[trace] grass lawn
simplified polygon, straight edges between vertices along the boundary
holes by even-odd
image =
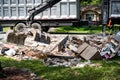
[[[65,26],[61,26],[63,27],[59,27],[57,28],[53,31],[50,32],[61,33],[88,33],[92,34],[96,33],[100,34],[98,33],[102,33],[102,26],[93,26],[90,28],[87,26],[75,27]],[[3,27],[3,32],[5,32],[11,27]],[[109,34],[109,29],[107,27],[107,31]]]
[[[10,28],[11,27],[3,27],[2,31],[3,29],[3,32],[7,32]]]
[[[115,58],[111,60],[107,60],[95,61],[91,61],[94,63],[100,63],[102,66],[102,68],[90,67],[87,66],[83,68],[79,68],[75,69],[67,67],[50,67],[46,66],[39,61],[40,60],[30,61],[29,60],[23,61],[16,61],[9,58],[6,58],[1,56],[0,59],[1,63],[2,61],[2,66],[5,67],[12,67],[25,68],[29,69],[35,73],[39,76],[44,78],[44,80],[120,80],[120,75],[119,77],[120,71],[120,58]]]
[[[85,33],[90,34],[101,34],[102,32],[102,26],[98,26],[95,25],[91,26],[91,28],[87,27],[89,26],[84,26],[76,27],[66,26],[58,27],[51,31],[49,32],[54,33],[81,33],[85,34],[83,33],[87,34]],[[10,27],[3,27],[3,32],[7,32]],[[119,26],[116,26],[114,31],[113,32],[113,33],[119,30]],[[107,26],[106,31],[106,33],[109,34],[110,32],[110,30]]]
[[[60,33],[83,33],[96,34],[94,33],[98,34],[102,33],[102,26],[91,26],[91,28],[90,28],[87,26],[74,27],[66,26],[62,26],[64,27],[59,27],[57,28],[53,31],[51,32]],[[111,31],[107,28],[106,31],[108,33]]]
[[[54,33],[81,33],[85,34],[83,33],[87,34],[85,33],[90,34],[101,34],[102,32],[102,25],[98,26],[95,25],[91,26],[91,28],[87,27],[89,26],[83,26],[75,27],[71,26],[73,27],[69,26],[66,26],[58,27],[51,31],[49,32]],[[120,26],[119,25],[115,25],[115,26],[112,32],[113,33],[120,31],[119,28],[120,30]],[[10,27],[3,27],[3,32],[7,32]],[[106,28],[106,33],[109,34],[110,32],[110,30],[107,26]]]

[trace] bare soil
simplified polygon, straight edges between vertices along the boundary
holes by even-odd
[[[0,78],[0,80],[44,80],[38,77],[33,73],[30,71],[26,69],[22,69],[12,68],[5,68],[4,71],[5,77],[4,78]]]

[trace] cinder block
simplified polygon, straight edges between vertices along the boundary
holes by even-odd
[[[94,47],[89,46],[79,55],[86,60],[98,59],[102,59],[102,58],[100,54],[96,48]]]
[[[50,44],[51,40],[50,36],[43,34],[45,33],[40,33],[36,32],[36,34],[34,40],[40,42],[48,44]]]

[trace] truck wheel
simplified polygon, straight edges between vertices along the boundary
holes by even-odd
[[[38,23],[32,23],[31,27],[32,25],[32,28],[42,30],[41,25]]]
[[[19,30],[17,31],[21,30],[27,26],[23,23],[18,23],[16,26],[16,30]]]
[[[42,27],[43,31],[48,32],[49,28],[49,26],[46,26]]]

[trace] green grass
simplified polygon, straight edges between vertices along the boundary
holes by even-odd
[[[95,25],[91,26],[91,28],[87,27],[89,26],[83,26],[75,27],[71,26],[73,27],[69,26],[65,26],[54,28],[56,29],[50,32],[55,33],[83,33],[96,34],[94,33],[99,34],[103,33],[102,32],[102,25],[98,26]],[[116,31],[120,31],[119,28],[120,30],[120,26],[119,25],[115,25],[114,30],[113,28],[113,33],[118,32]],[[3,27],[3,32],[7,32],[10,27]],[[107,26],[106,28],[106,33],[109,34],[110,32],[110,30]]]
[[[3,32],[7,32],[10,27],[3,27]]]
[[[95,61],[91,61],[94,63],[100,63],[102,66],[102,68],[90,67],[87,66],[83,68],[79,68],[75,69],[67,67],[50,67],[46,66],[39,61],[40,60],[30,61],[29,60],[23,61],[16,61],[9,58],[1,57],[0,58],[1,63],[2,61],[2,66],[5,67],[12,67],[25,68],[29,69],[35,73],[39,76],[44,78],[44,80],[120,80],[120,75],[119,77],[120,69],[120,58],[115,58],[111,60],[105,60]]]
[[[54,30],[53,32],[60,33],[87,33],[91,34],[98,33],[98,34],[102,33],[102,26],[91,26],[91,28],[90,28],[87,26],[74,27],[68,26],[62,26],[64,27],[60,27]],[[106,31],[108,33],[111,31],[107,28]]]

